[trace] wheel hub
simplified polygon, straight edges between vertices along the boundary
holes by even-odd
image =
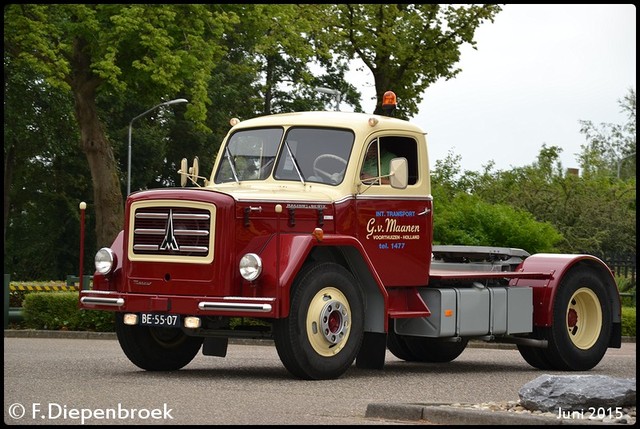
[[[339,343],[346,335],[348,330],[349,320],[348,313],[343,305],[339,301],[331,300],[324,305],[320,315],[320,321],[321,331],[326,341],[334,345]]]
[[[578,316],[576,311],[572,308],[570,308],[567,315],[567,323],[569,330],[573,332],[576,327],[578,323]]]
[[[566,324],[569,337],[572,343],[578,348],[583,350],[587,350],[593,346],[599,337],[602,327],[603,319],[600,301],[595,293],[591,290],[587,288],[580,288],[574,292],[569,302],[566,313]]]
[[[339,353],[342,349],[349,341],[351,325],[351,310],[347,299],[345,295],[337,289],[332,287],[326,287],[319,291],[310,302],[306,320],[306,329],[307,337],[312,348],[320,355],[326,357],[332,357]]]

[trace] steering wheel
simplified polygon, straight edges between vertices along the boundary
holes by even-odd
[[[259,173],[259,179],[265,179],[269,174],[274,163],[276,157],[272,157],[260,168]]]
[[[339,182],[342,175],[344,171],[344,168],[334,173],[330,173],[323,170],[318,167],[318,163],[322,160],[327,159],[332,159],[337,161],[345,166],[347,165],[347,161],[343,158],[333,154],[324,154],[317,157],[314,162],[313,167],[314,173],[325,177],[335,184]]]

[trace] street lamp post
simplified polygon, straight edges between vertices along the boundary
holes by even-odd
[[[180,98],[165,102],[159,104],[153,107],[139,115],[135,117],[130,121],[128,133],[128,157],[127,190],[127,197],[130,193],[131,177],[131,154],[132,132],[132,125],[135,120],[139,118],[144,116],[154,110],[162,106],[180,103],[188,103],[188,99]]]
[[[339,107],[341,99],[341,91],[323,87],[315,87],[314,89],[319,92],[327,94],[332,95],[335,97],[336,101],[336,111],[339,111]]]

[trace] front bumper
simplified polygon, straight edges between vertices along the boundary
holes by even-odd
[[[275,297],[222,297],[200,296],[166,295],[156,295],[90,290],[80,292],[79,305],[80,309],[125,312],[161,312],[171,314],[207,316],[225,316],[271,318],[278,318],[278,312]]]

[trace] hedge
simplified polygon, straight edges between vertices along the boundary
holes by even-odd
[[[25,295],[23,303],[23,314],[25,327],[32,329],[82,331],[111,332],[115,330],[115,320],[113,312],[94,310],[82,310],[78,308],[78,302],[79,296],[78,292],[44,292],[40,293],[30,293]]]

